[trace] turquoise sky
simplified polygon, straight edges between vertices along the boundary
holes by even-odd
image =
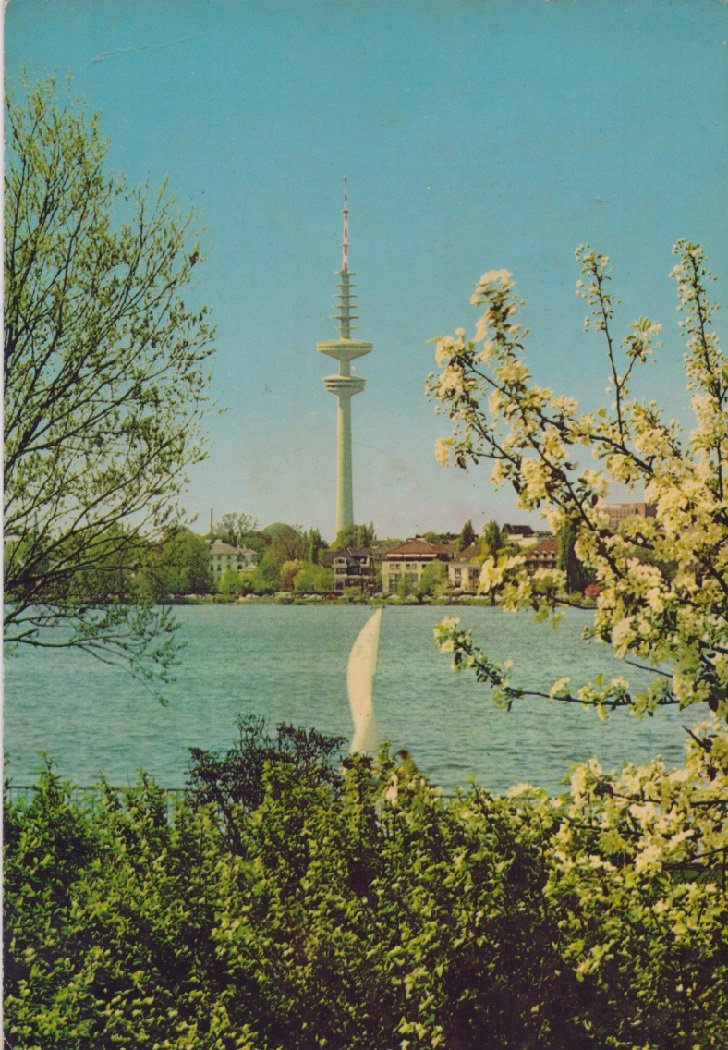
[[[11,90],[24,68],[32,78],[72,72],[75,89],[99,115],[112,144],[111,163],[133,182],[168,177],[175,197],[202,217],[207,263],[197,269],[196,295],[211,305],[219,332],[214,394],[227,413],[209,418],[210,458],[192,474],[187,507],[203,529],[213,511],[244,510],[262,523],[284,520],[334,534],[335,402],[320,382],[333,363],[315,351],[315,341],[333,337],[334,272],[340,264],[342,178],[348,175],[351,216],[351,266],[359,274],[360,337],[374,342],[375,351],[359,363],[368,388],[353,401],[355,518],[373,524],[381,537],[460,527],[467,518],[524,521],[509,493],[490,490],[487,465],[470,473],[441,468],[433,460],[434,440],[448,431],[424,397],[424,379],[433,366],[431,338],[477,319],[469,298],[479,274],[490,267],[511,269],[527,302],[531,365],[538,378],[593,405],[604,399],[604,359],[597,339],[582,335],[583,303],[574,296],[574,248],[584,241],[612,256],[622,331],[640,313],[665,323],[665,346],[643,387],[681,414],[685,401],[670,268],[672,243],[682,235],[703,243],[724,290],[728,276],[727,4],[719,0],[98,0],[9,0],[5,28],[6,77]]]

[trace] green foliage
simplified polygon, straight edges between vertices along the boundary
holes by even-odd
[[[154,554],[151,566],[155,584],[160,594],[208,594],[214,589],[208,544],[203,538],[184,528],[176,528],[170,530]]]
[[[251,576],[253,592],[259,594],[271,593],[279,589],[280,581],[280,570],[284,559],[280,557],[278,553],[268,548]]]
[[[190,767],[188,780],[192,793],[192,805],[198,808],[205,805],[212,805],[221,821],[232,848],[239,847],[240,841],[237,819],[242,811],[251,812],[262,803],[264,796],[264,772],[271,763],[290,767],[298,778],[316,785],[338,783],[334,764],[343,744],[343,738],[327,737],[312,729],[308,731],[282,723],[278,725],[275,737],[267,731],[265,719],[249,715],[237,721],[238,738],[224,756],[197,748],[190,748]]]
[[[340,592],[340,596],[348,603],[368,604],[369,599],[367,591],[356,585],[351,585],[344,588],[343,592]]]
[[[278,521],[266,527],[261,533],[267,544],[253,577],[253,590],[257,593],[271,593],[279,589],[292,589],[295,573],[292,569],[292,563],[299,563],[298,568],[302,565],[309,548],[309,540],[300,529]],[[290,563],[287,572],[283,572],[285,563]]]
[[[352,524],[347,526],[338,532],[334,544],[334,548],[339,549],[347,547],[365,548],[370,547],[376,538],[373,524],[368,525],[360,525]]]
[[[246,589],[246,585],[241,578],[243,574],[228,566],[222,573],[217,583],[217,593],[225,595],[233,595],[243,593]]]
[[[322,593],[334,591],[335,581],[333,570],[316,564],[304,563],[297,573],[294,580],[294,590],[298,593]]]
[[[448,578],[447,569],[446,565],[438,559],[435,559],[425,567],[416,588],[416,595],[420,598],[426,596],[431,596],[437,593],[442,589]]]
[[[38,645],[73,645],[149,678],[163,678],[174,658],[173,621],[166,615],[120,608],[100,613],[97,606],[127,587],[129,573],[145,535],[157,535],[174,515],[189,465],[204,457],[199,424],[209,402],[207,365],[213,335],[204,309],[193,309],[184,302],[192,268],[200,258],[189,217],[180,216],[165,187],[129,190],[121,177],[105,172],[108,148],[95,117],[89,119],[78,104],[58,98],[53,80],[28,88],[24,100],[9,95],[6,104],[7,157],[5,211],[5,533],[12,541],[5,559],[6,639]]]
[[[438,544],[444,543],[443,534],[435,531],[426,531],[422,533],[422,538],[431,543]],[[392,546],[396,545],[393,541]]]
[[[305,558],[308,546],[308,541],[301,529],[281,522],[277,522],[263,528],[262,533],[269,543],[269,552],[276,558],[279,565],[284,561]]]
[[[462,529],[456,541],[456,548],[459,553],[464,550],[476,541],[477,535],[472,525],[472,521],[469,518],[464,524]]]
[[[399,599],[403,601],[407,600],[414,592],[416,585],[416,576],[412,573],[410,574],[403,572],[397,584],[396,593]]]
[[[491,519],[484,526],[481,539],[483,555],[491,555],[495,556],[505,545],[503,532],[497,522]]]
[[[305,568],[306,564],[302,559],[285,560],[280,568],[279,581],[279,585],[282,590],[290,591],[294,589],[294,583],[297,575]]]
[[[223,515],[220,521],[214,523],[210,539],[219,539],[234,546],[242,545],[246,537],[257,530],[258,526],[257,520],[242,512],[228,512]]]
[[[317,528],[311,528],[305,533],[305,537],[307,545],[306,561],[313,564],[318,565],[322,551],[328,547]]]
[[[68,574],[65,580],[56,582],[55,595],[57,601],[81,603],[90,599],[100,604],[112,602],[128,602],[134,591],[136,571],[140,562],[144,560],[148,547],[140,539],[113,525],[108,531],[99,535],[95,540],[93,554],[73,573]]]
[[[608,777],[592,762],[575,770],[569,795],[559,800],[521,784],[502,800],[474,787],[446,801],[406,756],[393,761],[385,750],[375,763],[359,756],[334,765],[341,742],[285,726],[270,736],[260,721],[239,725],[239,739],[224,757],[193,751],[190,800],[169,809],[164,793],[143,776],[134,789],[120,793],[100,784],[94,806],[76,800],[48,769],[31,804],[6,804],[6,909],[5,1034],[9,1044],[31,1050],[118,1048],[248,1048],[252,1050],[395,1047],[479,1050],[484,1045],[513,1050],[634,1050],[719,1050],[726,1045],[727,988],[723,938],[728,909],[721,815],[728,787],[728,759],[692,740],[684,770],[666,771],[658,761]]]
[[[572,522],[567,522],[560,531],[558,539],[559,543],[558,568],[564,573],[567,592],[583,592],[590,581],[590,575],[579,559],[576,553],[577,530]]]

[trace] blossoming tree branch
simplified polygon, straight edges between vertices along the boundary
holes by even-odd
[[[434,631],[440,648],[452,654],[457,669],[471,668],[480,680],[493,686],[495,700],[507,707],[526,694],[595,706],[602,717],[619,705],[650,714],[661,704],[706,704],[714,716],[714,727],[728,715],[728,505],[726,498],[728,364],[711,325],[715,309],[707,295],[712,278],[701,247],[680,239],[673,249],[679,260],[671,272],[677,286],[680,329],[686,345],[685,370],[695,424],[688,434],[653,401],[639,400],[630,394],[633,376],[658,349],[661,326],[646,317],[637,318],[620,344],[613,330],[614,299],[610,290],[612,271],[609,258],[583,246],[576,253],[581,272],[576,291],[590,307],[586,327],[604,334],[612,405],[582,414],[576,400],[534,382],[523,355],[528,331],[517,319],[523,303],[508,270],[494,270],[482,275],[471,301],[484,308],[472,339],[461,328],[436,342],[438,373],[428,378],[428,393],[453,423],[451,435],[437,442],[436,458],[464,469],[490,459],[494,486],[512,485],[521,510],[538,511],[555,534],[569,527],[575,537],[575,553],[601,588],[592,622],[583,637],[607,642],[624,663],[653,671],[649,686],[633,690],[624,676],[573,686],[569,678],[560,679],[543,692],[517,688],[511,666],[496,666],[474,643],[456,619],[444,620]],[[557,606],[569,603],[563,572],[552,569],[528,573],[523,555],[506,552],[485,559],[480,576],[480,592],[497,597],[507,611],[531,607],[539,617],[557,617]],[[612,482],[626,488],[654,507],[654,516],[630,518],[619,532],[610,530],[601,504]],[[586,449],[594,461],[585,467]]]

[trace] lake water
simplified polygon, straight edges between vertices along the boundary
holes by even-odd
[[[84,786],[103,774],[111,784],[126,785],[142,767],[164,786],[184,785],[190,746],[224,751],[234,740],[236,716],[250,713],[267,716],[272,726],[282,721],[350,738],[352,727],[345,686],[346,661],[353,641],[373,610],[366,606],[236,605],[181,606],[177,611],[187,646],[164,708],[124,672],[104,666],[86,654],[23,649],[6,657],[4,721],[6,773],[16,785],[31,782],[37,774],[40,751],[51,755],[59,772]],[[605,646],[583,644],[578,636],[590,613],[568,609],[560,631],[489,607],[401,606],[384,610],[375,692],[375,712],[381,738],[410,751],[421,770],[448,791],[472,779],[498,793],[514,783],[527,781],[559,792],[572,764],[596,754],[607,770],[660,753],[670,765],[681,763],[686,736],[681,725],[691,725],[704,715],[698,708],[682,714],[671,707],[641,721],[619,710],[604,725],[592,710],[547,700],[523,699],[508,713],[497,708],[471,675],[453,673],[448,657],[437,652],[432,639],[433,626],[446,615],[456,615],[473,630],[474,640],[495,658],[515,660],[514,684],[543,689],[565,674],[578,684],[601,672],[611,675],[626,671]]]

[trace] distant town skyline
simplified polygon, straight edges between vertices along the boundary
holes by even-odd
[[[31,81],[53,73],[96,112],[111,143],[109,163],[133,184],[166,178],[183,211],[193,208],[200,216],[204,260],[195,270],[194,300],[210,304],[219,331],[213,390],[222,412],[208,418],[210,457],[192,472],[186,506],[204,532],[211,512],[245,511],[261,522],[288,521],[334,538],[336,452],[330,399],[323,387],[315,342],[333,337],[332,276],[339,250],[342,177],[348,176],[352,251],[365,337],[378,348],[367,361],[367,394],[357,402],[353,440],[356,521],[374,524],[379,536],[413,536],[425,530],[457,532],[468,518],[478,531],[486,520],[526,521],[509,491],[492,492],[487,464],[467,474],[435,463],[433,445],[449,428],[423,396],[426,375],[434,368],[432,339],[478,319],[469,298],[482,271],[503,266],[515,274],[530,329],[528,361],[538,379],[591,407],[605,402],[605,360],[597,336],[583,334],[584,304],[574,296],[574,248],[586,242],[613,258],[619,336],[642,313],[663,323],[664,348],[647,372],[642,389],[684,419],[687,407],[674,298],[672,243],[683,236],[704,244],[718,281],[713,297],[725,300],[728,260],[726,79],[728,6],[720,0],[641,0],[617,6],[610,0],[413,0],[352,2],[277,0],[10,0],[5,10],[5,68],[8,90],[17,91],[24,69]]]

